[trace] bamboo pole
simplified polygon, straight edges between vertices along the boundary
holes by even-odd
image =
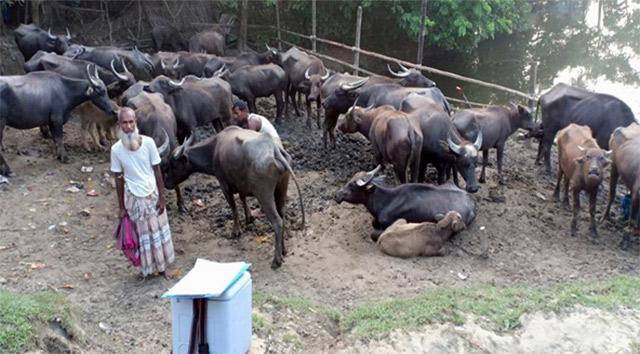
[[[354,60],[354,75],[358,75],[359,71],[360,53],[358,50],[360,49],[361,37],[362,12],[362,7],[358,5],[357,12],[356,35],[355,41]]]
[[[317,23],[316,20],[316,0],[312,0],[312,34],[311,38],[312,44],[312,51],[315,52],[317,51],[316,42],[317,35],[316,28]]]
[[[275,4],[276,18],[276,27],[278,43],[278,50],[282,52],[282,43],[281,34],[280,27],[281,29],[280,18],[280,10],[279,8],[280,0],[276,0]]]
[[[419,42],[417,56],[416,63],[420,65],[423,63],[423,56],[424,44],[426,33],[425,26],[427,11],[427,0],[422,0],[421,12],[420,29]]]
[[[241,0],[241,4],[240,25],[240,36],[238,46],[240,50],[246,50],[247,34],[247,27],[248,21],[247,14],[248,0]]]
[[[537,77],[537,71],[539,63],[535,60],[532,60],[531,65],[530,71],[529,92],[529,96],[534,97],[535,97],[535,92]],[[529,99],[528,105],[530,109],[531,113],[532,112],[536,106],[537,100]]]

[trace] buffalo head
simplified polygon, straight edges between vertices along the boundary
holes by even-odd
[[[435,87],[436,83],[426,77],[419,71],[415,69],[408,69],[398,62],[398,64],[402,71],[394,72],[387,63],[387,67],[390,73],[401,80],[399,82],[402,86],[409,87],[422,87],[426,88]]]
[[[52,35],[50,27],[47,32],[47,39],[46,43],[49,50],[58,54],[63,55],[68,48],[70,40],[71,40],[71,36],[68,30],[66,35]]]
[[[184,64],[180,62],[180,57],[176,56],[175,62],[166,64],[164,59],[159,60],[163,74],[173,79],[181,79],[183,75]]]
[[[148,84],[143,86],[143,90],[147,92],[154,93],[160,93],[165,97],[178,90],[182,89],[182,86],[186,78],[182,78],[181,82],[176,82],[165,76],[162,75],[157,77]]]
[[[117,71],[114,65],[115,59],[112,59],[110,63],[110,68],[112,73],[116,78],[118,80],[110,84],[108,88],[109,92],[116,96],[119,95],[137,82],[134,76],[128,69],[123,59],[120,60],[121,67],[124,69],[121,73]]]
[[[173,189],[188,178],[192,172],[192,169],[188,154],[186,154],[194,140],[194,134],[192,133],[183,143],[183,144],[175,148],[174,151],[163,160],[162,169],[165,188],[169,189]]]
[[[454,155],[454,164],[455,170],[461,174],[466,183],[466,191],[472,193],[477,192],[479,188],[475,174],[475,170],[478,160],[479,150],[482,145],[482,133],[480,130],[477,136],[475,142],[471,143],[463,139],[459,144],[454,142],[450,133],[447,139],[447,145],[449,149]]]
[[[98,107],[108,114],[113,113],[113,108],[110,100],[107,93],[107,89],[104,83],[98,76],[97,68],[95,64],[89,64],[86,68],[87,78],[89,82],[89,85],[84,95],[89,99]]]
[[[612,162],[609,158],[611,151],[604,151],[599,148],[585,148],[579,145],[578,148],[582,153],[582,155],[576,158],[575,161],[579,167],[580,170],[588,189],[594,188],[601,183],[604,177],[604,168]]]
[[[322,67],[324,73],[323,75],[317,74],[310,74],[312,67],[308,67],[305,72],[305,79],[309,81],[310,90],[309,91],[309,100],[316,101],[319,99],[321,93],[321,89],[323,82],[329,78],[330,72],[326,68]]]
[[[268,62],[276,64],[281,66],[282,65],[282,61],[281,54],[278,50],[278,49],[271,47],[267,44],[265,43],[266,48],[269,53],[267,57]]]
[[[344,112],[356,102],[359,94],[357,90],[367,82],[368,78],[364,78],[353,82],[345,83],[341,83],[339,87],[332,92],[327,98],[325,98],[322,104],[325,109],[330,109],[337,112]]]
[[[523,129],[530,131],[534,131],[535,127],[535,122],[534,124],[533,118],[528,108],[525,107],[519,104],[518,105],[511,103],[511,107],[517,117],[516,120],[517,127]]]
[[[348,109],[346,113],[342,114],[338,119],[337,128],[343,133],[355,133],[360,131],[361,125],[367,117],[372,106],[366,108],[358,107],[354,104],[354,105]]]
[[[375,175],[383,168],[379,164],[376,168],[368,172],[361,171],[355,174],[350,181],[337,191],[334,200],[339,204],[345,201],[352,204],[362,204],[366,202],[370,193],[374,190],[376,185],[381,183],[385,176],[376,177]]]

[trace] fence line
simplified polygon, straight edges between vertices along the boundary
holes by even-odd
[[[365,55],[387,61],[396,62],[408,67],[414,68],[418,70],[434,73],[439,75],[474,84],[510,93],[529,100],[537,100],[537,98],[523,92],[500,85],[486,82],[446,71],[417,64],[395,58],[374,52],[366,50],[334,41],[302,34],[281,28],[280,31],[291,35],[297,37],[310,40],[314,39],[316,41],[355,52],[358,52]],[[274,26],[262,25],[258,27],[266,27],[276,29]],[[358,68],[357,69],[362,71],[362,69]],[[286,43],[292,45],[290,42]]]

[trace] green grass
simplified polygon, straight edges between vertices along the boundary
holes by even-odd
[[[36,330],[38,326],[45,324],[56,318],[60,318],[66,328],[70,328],[71,320],[72,316],[70,307],[62,295],[46,292],[27,295],[16,294],[5,290],[0,290],[0,353],[15,353],[24,352],[35,347],[37,338]]]
[[[343,313],[333,308],[320,305],[303,298],[293,297],[280,297],[260,292],[254,293],[254,305],[260,307],[270,304],[277,310],[290,309],[297,312],[321,314],[339,323],[341,333],[368,339],[381,337],[396,329],[415,329],[430,323],[448,323],[463,324],[468,315],[474,315],[485,321],[484,326],[491,329],[505,331],[519,327],[522,314],[539,311],[554,312],[577,305],[606,309],[614,309],[619,307],[640,308],[640,277],[619,276],[610,280],[590,283],[568,283],[556,286],[540,288],[530,287],[504,287],[486,286],[469,289],[443,288],[427,291],[413,298],[389,300],[360,305],[348,313]]]

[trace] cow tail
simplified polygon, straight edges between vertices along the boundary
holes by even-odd
[[[415,174],[417,177],[420,172],[419,170],[420,166],[421,152],[422,144],[416,131],[409,121],[410,132],[409,133],[410,151],[406,166],[405,173],[407,183],[414,183],[417,181],[412,180],[411,176]],[[409,174],[409,168],[411,168],[411,174]]]
[[[293,170],[285,157],[288,154],[282,147],[276,146],[274,155],[277,161],[281,163],[291,175],[296,186],[298,193],[300,206],[302,214],[302,223],[304,229],[306,222],[305,213],[304,209],[302,196],[301,189],[299,185]]]

